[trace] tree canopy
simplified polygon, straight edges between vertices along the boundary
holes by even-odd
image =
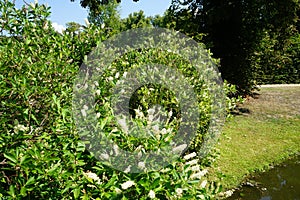
[[[170,8],[171,12],[169,12],[172,16],[176,23],[175,29],[182,31],[192,37],[196,33],[205,33],[204,41],[212,51],[215,57],[221,58],[221,66],[220,70],[222,74],[223,78],[239,86],[240,90],[247,93],[252,89],[255,84],[257,69],[256,63],[258,58],[255,54],[259,51],[258,47],[262,40],[266,37],[266,33],[273,35],[276,39],[278,44],[276,48],[283,50],[287,39],[294,34],[299,12],[299,2],[296,0],[276,1],[256,0],[226,0],[222,1],[216,0],[187,0],[183,1],[177,0],[173,0]]]
[[[152,26],[169,28],[177,30],[191,37],[197,41],[205,43],[207,47],[211,49],[215,57],[220,59],[221,66],[220,70],[223,78],[238,86],[240,92],[245,94],[250,93],[257,83],[258,77],[262,75],[268,66],[272,66],[272,68],[282,68],[286,66],[293,68],[290,72],[300,70],[292,61],[297,53],[290,56],[293,50],[286,51],[291,48],[292,43],[296,45],[294,36],[298,34],[299,28],[299,19],[300,5],[298,0],[273,1],[263,0],[225,0],[221,1],[217,0],[172,0],[170,7],[162,16],[148,17],[144,17],[142,13],[136,13],[123,20],[120,30],[125,30],[131,28],[142,27],[151,24]],[[91,15],[95,20],[99,15],[103,16],[106,12],[105,9],[112,11],[110,5],[114,2],[116,6],[121,1],[97,0],[80,0],[82,6],[89,9]],[[111,18],[114,23],[117,24],[121,21]]]
[[[110,3],[115,0],[80,0],[80,3],[83,8],[88,8],[88,9],[93,11],[98,9],[99,5],[106,5]],[[122,1],[120,0],[116,0],[117,3],[119,3]],[[140,1],[138,0],[132,0],[135,2]],[[76,0],[71,0],[71,2],[73,2]]]

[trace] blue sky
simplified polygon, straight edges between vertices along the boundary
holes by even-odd
[[[41,4],[48,4],[51,8],[51,12],[52,12],[50,20],[54,23],[55,26],[60,26],[61,29],[67,22],[73,21],[81,24],[85,24],[84,19],[87,18],[87,11],[80,6],[80,0],[75,0],[75,2],[71,2],[70,0],[39,0],[38,2]],[[134,2],[131,0],[122,0],[119,10],[122,18],[127,17],[131,13],[136,11],[143,10],[147,16],[153,16],[157,14],[163,14],[165,10],[170,6],[171,0],[139,0],[139,2]],[[16,0],[17,7],[24,5],[23,0]],[[25,0],[27,3],[34,2],[34,0]]]

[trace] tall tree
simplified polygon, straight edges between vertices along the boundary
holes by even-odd
[[[238,85],[240,91],[244,93],[249,93],[255,84],[256,67],[253,63],[253,57],[261,40],[265,35],[265,31],[269,31],[278,36],[279,40],[283,43],[285,38],[289,37],[297,19],[297,10],[299,13],[299,4],[298,0],[275,1],[261,0],[182,0],[172,0],[171,12],[177,20],[176,29],[192,35],[196,32],[201,32],[206,33],[205,42],[212,50],[215,56],[221,58],[221,66],[220,70],[222,74],[223,78],[234,84]],[[190,23],[189,27],[183,22]]]
[[[240,92],[245,94],[250,93],[256,83],[257,65],[253,62],[256,62],[255,54],[259,51],[261,41],[267,36],[275,37],[278,44],[273,46],[279,52],[285,48],[286,40],[291,37],[298,28],[299,31],[299,0],[275,0],[271,1],[267,0],[172,0],[171,6],[164,16],[164,19],[152,18],[152,23],[156,26],[161,26],[178,30],[199,41],[204,41],[207,46],[212,49],[215,57],[220,58],[221,62],[220,70],[223,78],[233,84],[237,85]],[[81,5],[92,10],[99,4],[109,4],[110,0],[81,0]],[[204,40],[201,39],[204,34]]]
[[[78,23],[74,22],[69,22],[67,23],[66,24],[66,30],[67,32],[76,33],[80,32],[80,31],[82,27],[82,25]]]
[[[92,11],[97,10],[100,4],[101,5],[106,5],[110,3],[115,0],[80,0],[80,3],[83,8],[87,8]],[[122,1],[120,0],[116,0],[116,2],[119,3]],[[134,0],[132,1],[136,2],[139,0]],[[76,0],[71,0],[71,2],[73,2]]]
[[[131,29],[136,28],[150,27],[151,26],[151,22],[150,18],[146,17],[143,11],[141,9],[141,11],[130,14],[129,15],[128,17],[122,20],[123,26],[123,30],[127,30]]]
[[[89,22],[101,27],[105,29],[107,33],[113,34],[119,32],[122,26],[121,21],[120,12],[119,14],[118,7],[119,3],[115,0],[111,0],[105,4],[98,3],[98,4],[93,5],[93,7],[88,7],[88,18]]]

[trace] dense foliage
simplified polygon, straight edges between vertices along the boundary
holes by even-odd
[[[86,55],[97,45],[115,33],[106,21],[103,26],[98,27],[92,24],[81,26],[70,22],[67,30],[62,34],[56,33],[48,19],[51,10],[44,5],[32,4],[16,9],[14,4],[9,1],[0,1],[1,24],[0,57],[0,167],[0,199],[128,199],[176,199],[196,197],[200,199],[208,199],[216,194],[221,188],[213,183],[207,183],[205,176],[207,172],[204,168],[210,162],[209,157],[201,162],[197,156],[197,144],[201,143],[201,137],[197,137],[188,155],[175,161],[161,171],[136,174],[124,173],[105,166],[86,150],[84,143],[80,140],[71,114],[73,81]],[[133,52],[136,56],[130,62],[120,59],[114,63],[117,68],[122,68],[126,65],[138,63],[145,61],[146,57],[142,57],[138,52]],[[146,112],[148,108],[142,98],[137,98],[137,106],[142,106],[142,111]],[[228,109],[233,109],[236,99],[227,98]],[[228,94],[235,92],[235,87],[227,84],[225,88]],[[104,122],[108,118],[99,117],[100,123]],[[201,108],[206,108],[209,101],[205,101]],[[205,134],[205,124],[199,134]],[[143,92],[147,93],[151,88],[144,88]],[[187,70],[188,65],[182,65],[183,69]],[[100,91],[105,92],[106,88],[102,87]],[[181,63],[175,56],[175,62]],[[207,117],[202,123],[208,123]],[[98,109],[105,109],[105,104]],[[128,19],[127,24],[134,23]],[[167,63],[168,59],[160,61]],[[150,99],[155,97],[149,95]]]
[[[172,28],[182,32],[198,41],[204,42],[212,51],[215,57],[221,60],[220,70],[224,79],[233,84],[237,85],[239,92],[243,94],[250,94],[257,84],[268,83],[299,83],[299,63],[298,59],[299,51],[299,20],[300,4],[298,0],[275,1],[259,0],[248,0],[244,1],[236,0],[227,0],[223,1],[215,0],[173,0],[167,12],[162,16],[150,17],[152,25],[160,27]],[[93,11],[104,5],[110,4],[115,1],[91,0],[82,0],[80,5]]]
[[[291,42],[290,37],[299,34],[295,30],[298,18],[297,13],[299,10],[299,1],[295,0],[279,1],[271,1],[257,0],[241,1],[237,0],[233,1],[203,0],[204,1],[186,0],[184,1],[174,0],[171,5],[169,14],[176,23],[175,28],[196,37],[196,33],[205,33],[203,41],[210,47],[215,56],[221,59],[221,65],[220,69],[223,78],[238,86],[239,91],[246,94],[250,92],[259,80],[259,84],[264,79],[263,83],[285,82],[294,82],[299,73],[297,69],[296,63],[288,64],[285,60],[295,58],[295,52],[290,51],[300,51],[295,48],[297,44]],[[271,80],[272,73],[285,77],[294,76],[291,80],[285,79]],[[267,74],[268,78],[260,75]]]
[[[296,83],[300,83],[300,64],[299,60],[300,56],[300,34],[295,34],[291,36],[285,40],[284,44],[280,43],[276,36],[275,37],[271,35],[267,32],[265,32],[265,35],[258,46],[254,56],[253,57],[253,62],[256,66],[258,70],[257,73],[257,84],[269,84]]]

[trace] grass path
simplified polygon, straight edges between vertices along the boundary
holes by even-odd
[[[209,179],[219,181],[227,189],[235,188],[241,183],[246,180],[247,176],[257,171],[261,171],[269,169],[272,165],[280,163],[292,155],[300,152],[300,86],[292,87],[278,87],[262,88],[255,97],[247,100],[239,109],[239,113],[231,120],[225,123],[221,139],[217,147],[220,151],[220,156],[216,161],[214,166],[209,170],[211,171]]]

